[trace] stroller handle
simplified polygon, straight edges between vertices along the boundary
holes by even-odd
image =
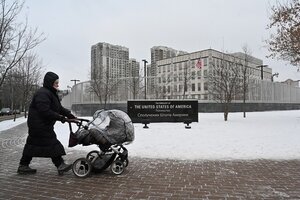
[[[89,120],[87,119],[79,118],[76,118],[72,119],[66,119],[67,122],[72,123],[78,123],[76,124],[84,122],[89,122]]]
[[[66,119],[66,122],[70,123],[69,124],[69,128],[71,133],[73,132],[72,129],[71,123],[75,123],[78,127],[78,131],[82,125],[83,127],[83,122],[90,122],[89,120],[81,118],[76,118],[74,119]]]

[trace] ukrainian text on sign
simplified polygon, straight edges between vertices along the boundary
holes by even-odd
[[[198,100],[180,100],[182,101],[174,100],[170,100],[150,101],[144,100],[146,101],[129,101],[127,106],[128,110],[128,113],[131,118],[133,122],[138,123],[162,122],[185,122],[189,123],[194,122],[198,122]]]

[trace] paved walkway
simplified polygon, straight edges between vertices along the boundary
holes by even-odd
[[[243,160],[229,161],[187,161],[135,158],[129,157],[129,165],[124,173],[118,176],[114,175],[108,170],[98,174],[93,174],[87,178],[77,178],[71,171],[63,176],[58,176],[55,168],[50,159],[38,158],[33,159],[32,166],[38,170],[37,174],[33,175],[18,175],[16,172],[24,143],[27,129],[26,124],[22,124],[12,129],[6,131],[0,132],[0,199],[53,199],[57,200],[70,199],[118,199],[122,200],[127,199],[184,199],[188,200],[197,199],[300,199],[300,160],[289,160],[285,161],[263,160],[241,161]],[[86,155],[85,152],[71,150],[66,157],[68,162],[72,162],[78,158]]]

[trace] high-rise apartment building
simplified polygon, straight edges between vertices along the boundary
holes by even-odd
[[[107,101],[119,101],[126,100],[130,97],[129,93],[131,86],[130,80],[132,76],[138,76],[139,70],[139,63],[134,60],[129,60],[129,50],[127,47],[105,43],[97,43],[91,47],[91,81],[99,81],[99,86],[102,91],[103,99],[108,97]]]
[[[141,90],[141,80],[142,82],[140,75],[140,64],[136,60],[131,58],[129,61],[129,66],[127,71],[126,69],[127,85],[126,83],[128,90],[128,99],[136,99],[140,98]]]
[[[91,73],[100,75],[101,77],[105,75],[109,77],[110,78],[117,78],[124,77],[125,75],[125,70],[128,66],[129,56],[129,49],[126,47],[104,43],[98,43],[94,45],[93,45],[91,49]]]

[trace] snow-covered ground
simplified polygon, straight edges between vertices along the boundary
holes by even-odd
[[[149,124],[150,129],[143,129],[143,124],[135,124],[135,141],[126,146],[129,151],[130,156],[151,158],[190,159],[207,159],[211,160],[220,159],[300,159],[300,111],[287,111],[257,112],[247,113],[247,117],[243,118],[241,113],[229,113],[229,121],[225,122],[222,113],[199,113],[199,123],[191,123],[191,129],[185,129],[184,123],[155,123]],[[54,126],[59,139],[67,148],[69,132],[68,125],[59,122]],[[0,131],[10,128],[19,123],[25,122],[25,119],[19,119],[15,122],[9,121],[0,122]],[[73,149],[90,150],[97,149],[95,145],[87,146],[78,145]]]
[[[27,119],[24,117],[19,117],[21,118],[16,118],[16,121],[11,120],[7,120],[0,122],[0,132],[12,128],[25,122],[26,122]]]

